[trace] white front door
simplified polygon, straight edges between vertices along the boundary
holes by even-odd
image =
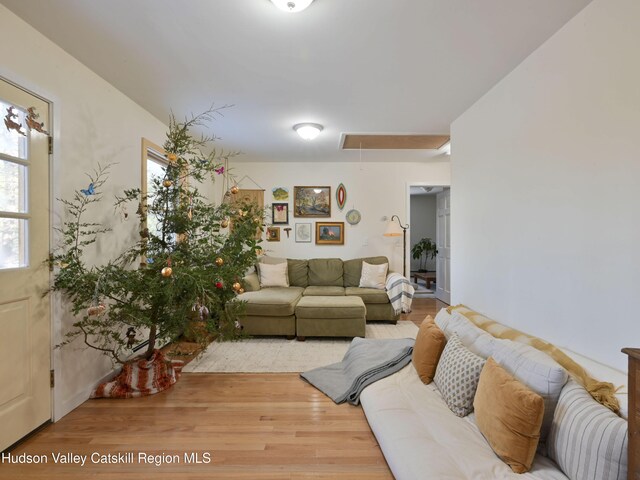
[[[450,274],[451,270],[450,266],[451,258],[450,225],[450,189],[448,188],[437,195],[437,215],[436,236],[438,252],[436,258],[436,298],[450,305],[450,287],[451,283]]]
[[[48,103],[0,79],[0,109],[3,119],[0,123],[0,433],[0,451],[5,449],[51,418],[50,361],[50,312],[48,295],[43,297],[49,285],[49,271],[46,262],[49,251],[49,160],[48,135],[27,126],[27,109],[33,107],[39,116],[37,123],[44,123],[41,129],[50,128]]]

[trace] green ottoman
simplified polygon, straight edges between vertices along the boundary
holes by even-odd
[[[296,323],[296,333],[299,341],[304,341],[306,336],[323,337],[348,337],[365,336],[366,316],[366,308],[361,298],[356,296],[305,296],[300,299],[295,309]]]

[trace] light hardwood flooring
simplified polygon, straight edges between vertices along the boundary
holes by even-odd
[[[361,408],[345,404],[339,406],[294,374],[187,374],[171,389],[153,396],[132,400],[89,400],[57,423],[48,426],[17,446],[11,453],[18,456],[22,453],[47,455],[48,464],[19,465],[0,464],[0,479],[191,479],[329,479],[372,480],[393,478]],[[89,459],[84,466],[53,464],[52,453],[69,452],[81,455],[103,455],[134,452],[134,462],[117,464],[93,464]],[[412,312],[402,317],[419,325],[426,315],[435,315],[444,304],[432,299],[415,299]],[[178,455],[181,463],[158,465],[139,463],[139,453],[153,455]],[[211,454],[211,462],[207,464],[186,464],[184,454]]]

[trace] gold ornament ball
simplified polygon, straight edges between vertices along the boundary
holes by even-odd
[[[170,267],[164,267],[161,271],[162,276],[166,278],[171,276],[172,274],[172,268]]]
[[[239,187],[236,185],[235,185],[230,188],[230,192],[235,195],[236,194],[239,192]]]
[[[221,266],[224,264],[224,260],[220,257],[217,257],[215,261],[216,265],[220,267]]]
[[[235,291],[239,291],[242,287],[242,286],[239,282],[235,282],[232,286],[232,287]]]
[[[238,291],[239,294],[241,294],[245,292],[245,289],[244,288],[240,288]]]
[[[175,162],[177,159],[177,155],[174,153],[170,153],[167,155],[167,159],[171,162]]]
[[[167,179],[163,181],[163,183],[164,187],[168,188],[172,186],[173,184],[174,183],[170,180]]]
[[[227,228],[229,225],[229,221],[226,219],[224,219],[221,223],[221,227],[223,228]]]

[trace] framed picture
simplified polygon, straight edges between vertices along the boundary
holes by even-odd
[[[331,217],[331,187],[327,186],[294,186],[294,217]]]
[[[289,224],[289,207],[288,203],[272,203],[272,222],[274,225],[281,224]]]
[[[280,227],[267,227],[266,237],[267,241],[278,242],[280,241]]]
[[[344,245],[344,222],[316,222],[316,245]]]
[[[295,223],[295,242],[300,243],[310,243],[312,240],[312,223]]]

